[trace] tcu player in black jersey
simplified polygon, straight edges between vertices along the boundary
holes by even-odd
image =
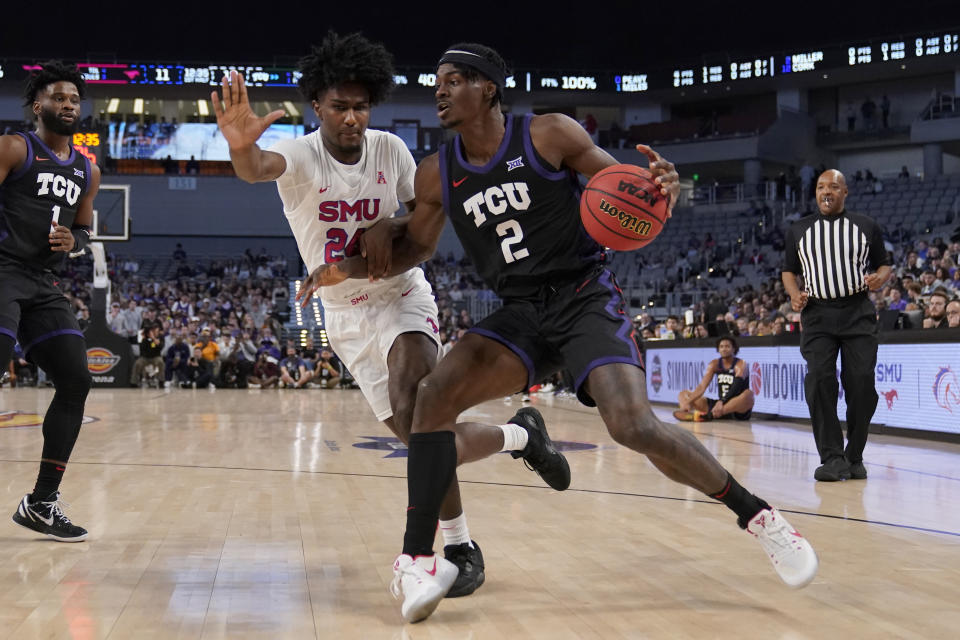
[[[730,415],[739,420],[750,420],[755,397],[749,386],[746,362],[736,356],[740,348],[735,339],[726,335],[717,340],[716,349],[720,356],[709,363],[702,379],[695,389],[681,391],[678,395],[679,410],[673,413],[678,420],[702,422]],[[707,398],[703,395],[716,375],[718,399]]]
[[[457,423],[458,414],[482,402],[510,395],[564,367],[572,372],[581,402],[596,406],[613,439],[646,456],[664,475],[725,503],[738,517],[738,524],[759,539],[782,579],[790,586],[802,587],[813,579],[819,563],[811,546],[774,508],[742,487],[689,431],[657,420],[646,396],[643,363],[614,275],[604,267],[601,247],[587,237],[579,219],[579,189],[573,173],[589,177],[618,161],[596,146],[578,123],[564,115],[505,116],[499,107],[508,70],[499,54],[484,45],[460,44],[449,48],[439,60],[435,96],[441,125],[458,133],[457,138],[420,163],[415,180],[416,208],[389,258],[372,253],[333,265],[319,273],[311,286],[334,284],[347,277],[382,277],[427,259],[433,254],[447,215],[479,273],[505,304],[470,330],[419,385],[409,446],[407,523],[402,553],[395,562],[393,592],[404,599],[402,611],[408,621],[424,620],[440,602],[445,584],[439,577],[444,562],[432,550],[437,511],[458,464],[507,450],[527,459],[549,485],[561,491],[570,484],[569,468],[549,442],[538,412],[527,409],[518,432],[472,423]],[[664,195],[674,201],[680,188],[674,166],[649,148],[639,144]]]
[[[56,390],[43,422],[43,445],[39,472],[33,492],[24,496],[12,518],[16,523],[65,543],[85,540],[88,531],[71,523],[61,510],[59,488],[69,457],[79,434],[85,402],[91,384],[84,338],[70,305],[57,286],[57,273],[69,252],[80,251],[88,244],[93,205],[100,178],[99,169],[72,147],[72,136],[78,126],[85,84],[77,69],[52,60],[27,80],[25,102],[37,119],[37,131],[0,136],[0,321],[0,367],[6,368],[17,340],[29,359],[45,371],[53,382]]]

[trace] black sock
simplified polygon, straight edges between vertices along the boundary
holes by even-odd
[[[54,462],[42,461],[35,486],[30,498],[31,502],[36,502],[42,500],[46,500],[50,495],[58,490],[65,471],[65,466]]]
[[[403,553],[413,556],[432,554],[440,507],[455,473],[457,461],[455,434],[451,431],[410,434],[408,448],[408,498],[407,523],[404,538]]]
[[[709,496],[722,502],[738,515],[738,524],[741,528],[745,529],[750,520],[761,510],[770,508],[766,502],[746,490],[728,472],[726,484],[722,490]]]

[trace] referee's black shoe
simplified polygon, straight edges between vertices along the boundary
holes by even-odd
[[[448,545],[444,547],[444,558],[456,565],[459,570],[459,574],[445,597],[450,598],[462,597],[471,594],[484,583],[485,578],[483,557],[478,544],[474,541],[469,542],[455,545]]]
[[[526,429],[528,433],[528,443],[523,450],[509,452],[513,458],[523,458],[529,467],[533,470],[552,488],[558,491],[563,491],[569,487],[571,480],[569,465],[563,454],[556,450],[547,432],[545,424],[541,414],[537,409],[530,407],[524,407],[509,421]]]
[[[834,481],[846,480],[851,478],[851,470],[850,465],[845,458],[838,456],[830,459],[815,470],[814,476],[817,481],[833,482]]]

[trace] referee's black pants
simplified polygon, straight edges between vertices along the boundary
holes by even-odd
[[[849,462],[860,462],[867,439],[868,428],[877,406],[878,396],[875,386],[875,371],[878,347],[878,326],[875,309],[867,294],[864,292],[836,300],[819,300],[810,298],[801,315],[802,327],[801,352],[807,363],[808,370],[805,380],[805,394],[811,418],[816,444],[823,464],[832,458],[845,456]],[[836,370],[838,351],[841,359],[841,379],[847,406],[847,446],[844,450],[843,434],[837,412],[839,392]]]

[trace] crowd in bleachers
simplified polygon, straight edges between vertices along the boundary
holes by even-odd
[[[285,259],[249,250],[242,256],[189,258],[179,244],[171,256],[110,256],[112,292],[107,321],[112,330],[128,339],[154,366],[143,361],[135,373],[158,375],[170,384],[232,386],[328,386],[352,382],[334,354],[283,335],[282,323],[289,308],[290,286]],[[634,321],[643,339],[706,337],[727,332],[741,336],[764,336],[799,330],[800,314],[793,311],[779,277],[786,226],[803,215],[798,211],[777,220],[767,203],[757,201],[737,214],[679,212],[652,246],[636,252],[610,252],[609,261],[621,282],[648,292],[692,294],[676,315],[637,314]],[[882,291],[871,294],[886,329],[956,327],[960,322],[960,234],[951,238],[913,239],[920,230],[914,224],[904,233],[902,223],[912,216],[931,216],[932,224],[952,221],[949,211],[960,185],[958,175],[931,180],[921,192],[908,174],[877,190],[878,180],[868,172],[852,183],[848,207],[852,210],[865,210],[883,224],[887,248],[895,265],[894,274]],[[476,321],[499,306],[496,296],[484,286],[468,259],[437,255],[423,266],[433,286],[439,310],[439,334],[445,350],[451,348]],[[68,260],[61,283],[76,309],[81,328],[90,324],[90,260]],[[29,364],[18,355],[14,367],[30,378]],[[877,194],[910,194],[906,197],[876,198]]]

